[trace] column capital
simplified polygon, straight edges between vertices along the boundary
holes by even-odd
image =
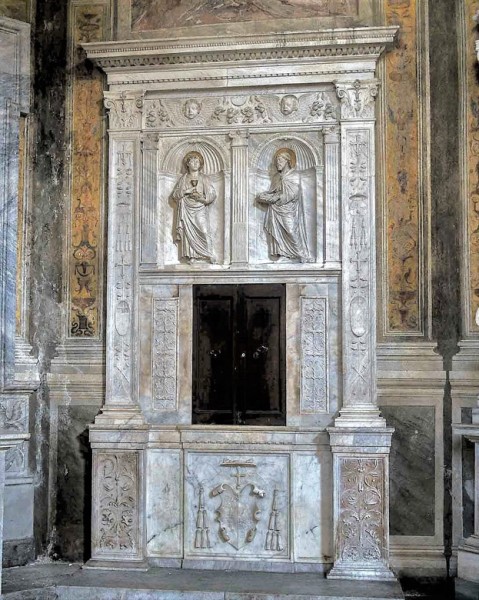
[[[141,128],[141,120],[144,101],[144,93],[142,92],[135,94],[123,92],[119,93],[105,92],[104,105],[109,114],[109,124],[111,129],[128,130]]]
[[[375,113],[375,105],[374,101],[378,94],[379,86],[379,81],[375,79],[369,80],[361,80],[357,79],[353,82],[335,82],[337,96],[340,101],[340,109],[341,119],[352,120],[369,120],[374,119]]]

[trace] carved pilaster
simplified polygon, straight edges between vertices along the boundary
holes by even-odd
[[[301,414],[306,414],[324,412],[328,411],[327,368],[327,299],[322,297],[312,298],[302,297],[301,302],[301,387],[300,408]]]
[[[324,229],[325,233],[325,263],[329,266],[334,266],[339,264],[340,258],[340,229],[339,206],[339,184],[340,162],[340,134],[338,126],[332,126],[323,129],[324,139],[325,171],[325,225]]]
[[[248,261],[248,207],[247,203],[248,193],[248,130],[238,130],[230,134],[232,153],[232,263],[246,264]]]
[[[172,411],[177,409],[177,358],[178,316],[178,298],[163,298],[154,300],[153,311],[153,340],[152,363],[152,401],[154,410],[168,410]]]

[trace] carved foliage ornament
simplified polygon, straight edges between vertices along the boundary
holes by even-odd
[[[153,349],[152,358],[153,362],[152,369],[153,391],[153,408],[159,410],[175,410],[176,406],[177,386],[177,335],[178,299],[156,299],[154,303],[153,316]]]
[[[237,124],[271,123],[271,119],[266,106],[259,96],[251,96],[241,103],[236,103],[234,99],[230,98],[224,98],[222,103],[215,108],[214,112],[214,119],[221,123],[230,125]]]
[[[384,506],[384,463],[383,459],[340,458],[340,486],[338,535],[339,545],[339,559],[345,561],[378,561],[382,559],[385,553]]]
[[[375,114],[375,99],[378,93],[378,81],[363,81],[357,80],[353,83],[340,83],[336,84],[336,90],[340,103],[341,119],[373,119]]]
[[[97,468],[98,488],[98,508],[99,512],[98,535],[98,545],[100,550],[114,552],[128,551],[133,552],[137,551],[138,511],[138,487],[137,483],[138,471],[138,455],[134,453],[119,453],[110,455],[100,455]]]
[[[327,411],[327,392],[326,337],[327,333],[326,320],[326,298],[301,298],[301,350],[302,356],[301,365],[301,413],[315,413]]]
[[[109,97],[105,98],[105,108],[109,111],[110,125],[110,129],[139,129],[141,126],[141,116],[143,104],[143,96],[131,97],[127,97],[126,93],[122,92],[119,97],[115,98]]]

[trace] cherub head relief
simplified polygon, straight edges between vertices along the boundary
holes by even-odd
[[[282,97],[280,103],[280,109],[283,115],[287,116],[298,110],[299,106],[298,98],[295,96],[290,94]]]
[[[188,99],[184,104],[183,108],[183,112],[186,118],[192,120],[200,114],[202,107],[201,102],[195,99]]]

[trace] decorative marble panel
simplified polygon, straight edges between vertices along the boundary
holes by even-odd
[[[135,556],[139,550],[139,475],[138,471],[139,455],[135,452],[99,453],[95,457],[94,471],[95,489],[94,497],[96,502],[96,522],[93,528],[95,555],[99,556],[103,555],[112,556],[118,555]]]
[[[306,298],[302,297],[301,302],[301,390],[300,410],[302,414],[308,413],[327,412],[328,408],[327,361],[327,298]]]
[[[107,16],[108,11],[106,2],[93,2],[87,5],[73,2],[70,8],[70,47],[71,97],[70,123],[72,156],[71,161],[71,207],[69,265],[69,336],[97,338],[101,333],[103,263],[102,258],[103,236],[102,219],[104,134],[102,101],[103,97],[104,77],[99,69],[87,67],[80,47],[81,43],[97,41],[107,38],[108,26]]]
[[[0,430],[5,430],[9,432],[28,433],[29,427],[29,410],[28,397],[22,396],[4,396],[0,398]],[[5,459],[5,470],[8,475],[18,475],[23,474],[27,471],[28,442],[24,442],[9,449],[6,454]]]
[[[420,205],[421,199],[419,187],[420,176],[419,153],[419,138],[418,61],[417,0],[409,0],[405,2],[384,2],[387,24],[400,26],[396,50],[386,55],[386,88],[385,92],[386,106],[386,176],[385,209],[387,230],[383,232],[387,251],[387,314],[386,333],[399,334],[417,333],[422,331],[422,318],[420,302]]]
[[[384,505],[385,501],[384,490],[384,458],[361,458],[339,457],[339,490],[338,538],[339,546],[337,552],[340,560],[346,562],[351,561],[369,563],[373,561],[380,561],[384,556],[386,534],[384,526]]]
[[[152,410],[176,410],[177,406],[177,348],[178,326],[178,298],[173,299],[155,299],[153,307],[153,321],[152,382],[153,386],[152,399]]]
[[[290,520],[289,457],[283,454],[267,455],[204,453],[191,453],[187,454],[185,469],[185,555],[191,557],[203,556],[237,558],[267,558],[271,560],[288,557],[290,552],[289,527]]]

